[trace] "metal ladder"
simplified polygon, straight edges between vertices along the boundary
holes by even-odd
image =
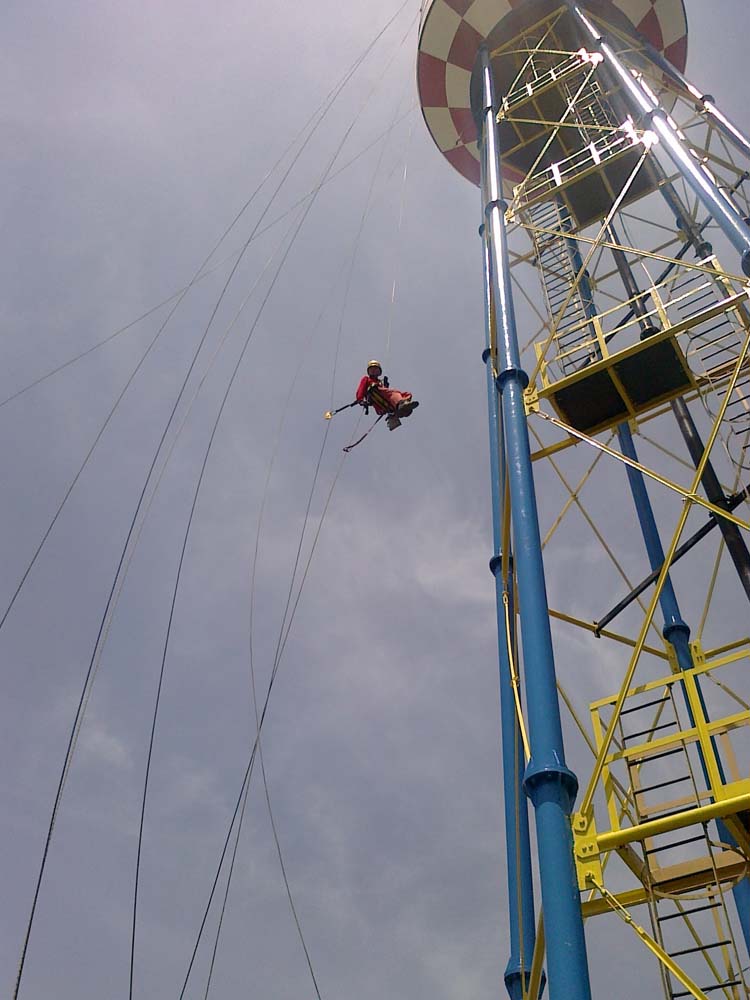
[[[716,842],[705,823],[697,826],[659,835],[643,842],[643,858],[654,892],[654,902],[650,909],[654,935],[661,946],[707,995],[716,993],[731,1000],[743,1000],[750,996],[735,942],[725,897],[727,891],[719,881],[715,862]],[[626,759],[637,823],[662,818],[702,804],[700,768],[691,760],[687,745],[682,742],[663,751]],[[661,696],[624,709],[619,722],[619,741],[623,750],[635,742],[638,747],[682,729],[672,686]],[[664,858],[676,852],[682,864],[709,858],[716,877],[714,883],[701,890],[699,897],[690,892],[659,897],[658,885],[665,882]],[[661,965],[662,982],[667,1000],[680,1000],[693,994],[674,981],[668,969]],[[668,788],[683,792],[681,797],[671,802],[645,801],[645,797]],[[644,782],[644,772],[649,772],[655,776]],[[663,766],[668,758],[671,766],[667,773]]]
[[[555,339],[558,368],[562,377],[571,374],[600,356],[595,330],[589,319],[580,284],[576,283],[577,274],[571,256],[572,222],[569,210],[559,197],[527,207],[527,213],[533,225],[547,230],[554,231],[554,235],[533,232],[533,239],[550,317],[554,322],[567,297],[571,297],[556,328]],[[567,101],[573,104],[570,118],[576,125],[583,147],[588,146],[602,136],[602,129],[615,133],[618,127],[605,96],[597,81],[592,81],[584,94],[573,103],[574,94],[569,82],[565,81],[559,86]]]
[[[527,210],[531,225],[549,231],[540,234],[536,228],[532,229],[534,248],[549,315],[552,322],[557,318],[565,300],[569,298],[555,331],[555,354],[550,360],[551,365],[556,365],[560,378],[573,373],[588,361],[597,358],[597,344],[596,335],[588,318],[580,286],[576,284],[577,274],[572,262],[567,236],[571,223],[569,212],[565,204],[556,199],[530,206]]]
[[[726,374],[736,362],[746,336],[746,331],[734,312],[727,312],[699,324],[689,331],[686,355],[689,364],[694,373],[705,378],[710,388],[701,393],[703,403],[710,416],[715,418],[718,404],[721,399],[721,383],[726,381]],[[720,434],[730,458],[738,469],[750,471],[750,369],[746,361],[728,404]],[[702,271],[680,272],[670,286],[670,293],[677,301],[677,307],[682,319],[687,320],[724,298],[722,286],[714,279]]]

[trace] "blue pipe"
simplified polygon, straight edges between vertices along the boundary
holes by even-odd
[[[570,817],[578,786],[577,778],[565,763],[561,725],[530,447],[523,394],[529,379],[521,366],[512,295],[503,202],[494,81],[487,48],[480,49],[482,88],[482,187],[491,256],[492,299],[496,308],[498,331],[497,384],[500,394],[512,515],[513,540],[519,597],[527,712],[532,756],[525,773],[524,788],[534,805],[542,896],[547,944],[547,967],[551,1000],[590,1000],[591,994],[581,906],[574,859]]]
[[[668,155],[717,223],[727,238],[740,254],[744,273],[750,277],[750,228],[732,202],[723,196],[715,182],[686,148],[681,137],[658,102],[631,73],[619,56],[584,14],[574,0],[565,0],[567,7],[585,29],[591,40],[604,58],[606,64],[622,85],[625,98],[637,119],[642,119],[658,136]]]
[[[535,911],[529,830],[528,804],[523,789],[524,749],[516,715],[506,632],[505,600],[507,600],[511,634],[511,648],[515,650],[515,612],[513,602],[512,570],[503,580],[502,567],[502,515],[505,492],[505,468],[497,393],[494,378],[492,350],[494,313],[492,299],[490,248],[482,225],[479,233],[483,237],[486,347],[483,353],[487,377],[493,540],[493,556],[489,564],[495,580],[501,721],[501,750],[503,779],[507,885],[511,953],[503,977],[510,1000],[522,1000],[527,989],[536,939]],[[508,552],[508,564],[512,567],[512,558]]]
[[[650,59],[669,76],[692,95],[703,110],[711,119],[713,124],[731,144],[750,158],[750,139],[727,117],[720,110],[716,105],[712,96],[703,93],[688,81],[686,77],[660,52],[646,39],[642,39],[642,44]]]

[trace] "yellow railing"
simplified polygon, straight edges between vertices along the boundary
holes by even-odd
[[[750,709],[746,708],[718,718],[710,718],[701,684],[723,668],[750,660],[750,643],[745,639],[739,647],[734,643],[721,654],[707,659],[696,642],[692,646],[695,667],[681,672],[676,666],[670,675],[630,688],[622,702],[616,694],[593,702],[590,708],[595,743],[598,751],[603,748],[605,731],[610,730],[614,721],[622,728],[622,715],[632,709],[631,715],[645,714],[654,707],[650,720],[634,737],[643,736],[637,743],[613,740],[600,771],[609,824],[607,830],[597,829],[592,816],[577,815],[573,822],[581,883],[596,870],[602,855],[632,843],[644,842],[665,833],[722,818],[727,822],[742,852],[747,856],[750,851],[746,818],[737,818],[750,812],[750,773],[740,773],[733,753],[728,745],[730,735],[750,726]],[[628,824],[616,786],[628,788],[628,798],[633,800],[643,789],[631,775],[639,775],[645,763],[668,755],[672,750],[698,748],[701,765],[692,772],[692,793],[669,801],[640,806],[640,822]],[[664,705],[674,705],[675,730],[664,735]],[[689,719],[689,726],[681,726],[680,711]],[[620,708],[617,718],[612,719],[619,700]],[[722,691],[731,691],[725,684],[721,684]],[[723,741],[725,754],[718,752]],[[739,698],[735,698],[739,705],[746,704]]]

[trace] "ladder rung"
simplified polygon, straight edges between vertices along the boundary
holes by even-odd
[[[677,724],[674,720],[639,732],[628,734],[623,734],[623,741],[625,741],[660,731],[674,726]]]
[[[674,952],[670,952],[671,957],[675,958],[691,954],[707,951],[718,947],[722,947],[733,944],[730,938],[725,940],[719,941],[706,945],[700,945],[685,949],[679,950]]]
[[[641,764],[671,756],[677,753],[682,753],[686,752],[685,747],[681,746],[655,754],[647,754],[642,759],[634,758],[630,760],[631,765],[635,763]]]
[[[700,912],[716,908],[720,906],[719,901],[714,901],[714,902],[690,909],[683,910],[675,913],[671,913],[664,916],[657,916],[657,921],[661,923],[675,918],[687,916]]]
[[[719,984],[700,988],[705,993],[709,993],[724,989],[738,985],[741,985],[742,980],[734,980]],[[695,995],[690,991],[681,992],[672,994],[673,1000],[683,997],[689,997]]]
[[[700,281],[705,281],[706,283],[705,287],[709,287],[709,282],[705,275],[693,272],[683,281],[672,285],[673,289],[681,289],[687,287],[691,284]]]
[[[711,345],[715,349],[706,353],[700,352],[701,362],[705,365],[713,359],[722,354],[729,355],[729,360],[736,360],[738,351],[731,348],[740,348],[739,342],[729,345],[721,345],[718,341]]]
[[[703,358],[705,352],[710,351],[712,356],[723,351],[730,351],[736,355],[741,345],[741,340],[734,329],[732,327],[727,334],[713,339],[699,345],[694,349]]]
[[[620,712],[620,716],[622,716],[636,712],[646,708],[665,704],[670,701],[669,695],[662,698],[649,701],[627,709],[625,709]]]
[[[690,780],[691,776],[687,775],[683,777],[672,779],[639,789],[634,790],[634,795],[639,795],[660,789]]]
[[[647,815],[649,821],[663,819],[675,815],[679,815],[687,810],[684,807],[679,809],[673,810],[663,813],[652,814],[647,807],[642,807],[642,812]],[[700,804],[696,802],[695,809]],[[676,844],[671,846],[677,846]]]
[[[579,330],[577,332],[581,333],[582,327],[579,325],[583,322],[581,316],[573,316],[569,318],[567,309],[564,317],[565,321],[557,326],[558,336],[560,331],[567,331],[570,333],[574,332],[569,329],[574,326],[579,326]]]
[[[559,326],[556,336],[556,339],[565,346],[571,343],[587,342],[591,345],[591,340],[586,329],[585,325],[581,325],[581,320],[574,318],[563,326]]]
[[[697,337],[703,337],[721,328],[727,327],[739,337],[735,328],[726,315],[717,317],[719,321],[708,327],[701,323],[699,329],[691,331],[693,340]],[[710,322],[710,320],[706,320],[705,322]]]
[[[692,843],[705,840],[705,834],[701,834],[694,837],[687,838],[674,842],[645,850],[645,854],[649,855],[672,849]]]
[[[741,340],[734,328],[730,326],[728,332],[719,337],[715,337],[705,342],[701,343],[696,347],[696,351],[702,355],[705,350],[713,349],[715,353],[717,348],[724,350],[728,350],[732,347],[737,348],[741,345]],[[700,332],[699,337],[702,338],[711,331]]]
[[[707,297],[716,295],[713,286],[708,286],[698,290],[702,293],[693,297],[687,302],[680,303],[682,315],[690,316],[694,315],[701,310],[694,312],[689,312],[685,306],[689,306],[706,299]]]

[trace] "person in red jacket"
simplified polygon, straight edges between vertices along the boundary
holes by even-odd
[[[414,400],[411,393],[390,388],[388,378],[382,376],[382,367],[376,359],[368,362],[366,374],[361,379],[356,392],[356,401],[366,408],[372,406],[380,416],[385,415],[389,429],[393,430],[400,425],[400,419],[409,416],[418,405],[418,401]]]

